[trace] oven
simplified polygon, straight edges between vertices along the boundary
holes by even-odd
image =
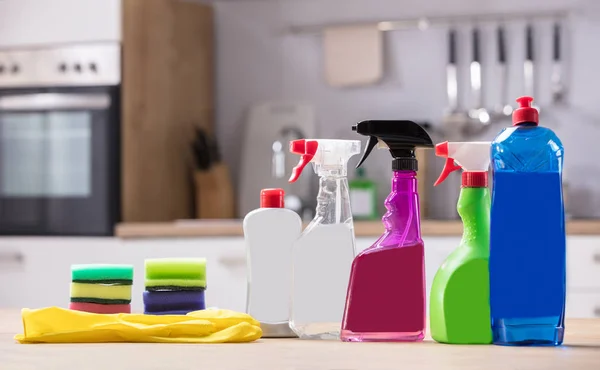
[[[120,45],[100,43],[28,50],[0,50],[0,235],[57,235],[112,236],[120,214],[120,134]]]

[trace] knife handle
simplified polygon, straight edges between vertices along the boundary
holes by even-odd
[[[472,40],[473,46],[472,44],[473,50],[473,62],[480,62],[480,57],[479,36],[479,30],[475,27],[472,32]]]
[[[504,30],[502,26],[499,26],[497,30],[498,52],[498,60],[501,64],[505,64],[506,62],[506,47],[505,43]]]
[[[453,65],[457,63],[456,58],[456,31],[452,28],[449,32],[448,40],[449,44],[449,64]]]
[[[532,61],[534,60],[533,45],[533,29],[531,25],[528,25],[526,29],[526,59]]]
[[[560,61],[561,57],[561,53],[560,36],[561,30],[560,26],[557,22],[554,26],[553,33],[553,60],[557,62]]]

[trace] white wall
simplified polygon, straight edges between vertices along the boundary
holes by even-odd
[[[542,0],[519,1],[463,0],[424,0],[420,1],[394,0],[284,0],[245,1],[216,1],[217,33],[218,96],[217,123],[219,138],[224,146],[225,158],[232,166],[235,179],[239,161],[241,134],[247,109],[253,104],[269,100],[282,99],[310,101],[316,105],[319,138],[358,138],[350,129],[351,125],[363,119],[401,119],[428,120],[435,124],[440,122],[446,103],[445,92],[446,28],[435,28],[425,31],[398,31],[385,34],[385,51],[386,77],[376,86],[341,90],[328,87],[322,77],[321,37],[309,35],[292,35],[283,33],[288,26],[350,21],[383,20],[416,16],[498,12],[534,12],[540,9],[577,9],[578,13],[569,24],[567,52],[570,60],[570,106],[579,111],[551,109],[549,86],[551,46],[551,22],[536,22],[536,54],[540,59],[536,102],[546,109],[541,114],[541,123],[556,130],[566,148],[565,178],[570,182],[570,206],[576,216],[600,216],[600,165],[596,158],[600,157],[600,146],[594,142],[600,138],[600,109],[596,92],[600,79],[600,53],[595,46],[600,32],[600,11],[594,8],[594,1]],[[509,88],[511,96],[523,95],[522,62],[524,54],[524,22],[508,22],[507,35],[511,82]],[[493,36],[495,23],[483,24],[483,47],[484,81],[490,84],[486,92],[486,101],[492,105],[498,101],[494,67],[495,47]],[[366,166],[368,173],[380,182],[380,204],[388,191],[390,159],[386,151],[372,154]],[[461,23],[459,46],[461,88],[466,89],[468,81],[467,66],[470,57],[469,32],[471,25]],[[454,213],[457,186],[446,186],[432,191],[433,205],[444,206],[436,213],[443,215]],[[463,90],[462,96],[467,97],[468,92]],[[356,156],[350,166],[358,161]]]

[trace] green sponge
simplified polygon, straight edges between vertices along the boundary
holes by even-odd
[[[206,258],[162,258],[160,259],[145,259],[145,269],[146,279],[153,280],[185,279],[186,280],[206,280]]]
[[[133,265],[101,264],[80,264],[71,266],[72,281],[78,283],[94,283],[131,285],[133,280]]]

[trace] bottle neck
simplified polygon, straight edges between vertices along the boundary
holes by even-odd
[[[321,178],[325,177],[330,178],[336,178],[347,177],[347,165],[342,165],[344,166],[339,165],[331,166],[333,165],[314,164],[315,173]]]
[[[488,186],[488,175],[487,171],[464,171],[462,174],[462,188],[483,188]]]
[[[483,253],[489,255],[490,214],[491,200],[489,189],[486,187],[464,187],[461,190],[457,205],[457,210],[463,222],[463,241],[462,245],[467,245],[478,249]]]
[[[348,182],[347,178],[343,176],[321,176],[319,182],[319,191],[317,197],[317,203],[315,219],[321,224],[330,224],[353,223],[350,201]]]
[[[397,233],[401,234],[403,243],[407,243],[421,240],[419,203],[418,188],[416,175],[416,171],[393,171],[391,188],[391,192],[385,200],[385,206],[388,211],[382,218],[383,223],[386,229],[390,233]]]

